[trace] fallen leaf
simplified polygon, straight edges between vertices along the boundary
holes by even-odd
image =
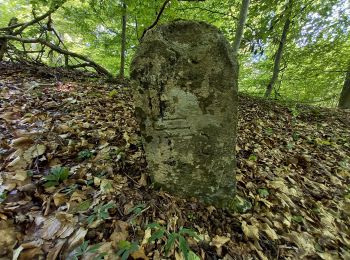
[[[135,259],[141,259],[146,260],[150,259],[145,255],[144,249],[143,247],[139,247],[139,249],[131,254],[131,256]]]
[[[15,246],[17,241],[15,228],[11,222],[12,221],[5,220],[1,220],[0,223],[0,256],[3,256],[13,251],[14,246]]]
[[[115,224],[115,228],[113,232],[110,237],[112,244],[114,248],[118,248],[118,246],[119,242],[123,240],[127,240],[129,233],[128,231],[129,225],[128,223],[120,220],[117,220]]]
[[[212,240],[211,244],[216,247],[219,248],[221,247],[229,241],[230,241],[230,238],[229,237],[216,235]]]
[[[247,237],[255,240],[259,240],[259,230],[257,226],[253,225],[249,225],[244,221],[242,221],[242,229],[244,233]]]

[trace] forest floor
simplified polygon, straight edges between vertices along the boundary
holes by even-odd
[[[299,106],[287,107],[274,102],[240,95],[237,153],[237,189],[243,205],[239,212],[231,212],[202,204],[193,199],[188,200],[177,198],[167,193],[150,189],[145,160],[140,144],[139,131],[133,115],[133,104],[127,82],[114,84],[82,74],[71,74],[62,70],[57,70],[0,63],[0,259],[116,259],[118,254],[131,259],[182,259],[185,252],[189,259],[214,259],[350,259],[350,111]]]

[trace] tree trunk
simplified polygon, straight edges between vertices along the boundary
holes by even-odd
[[[125,61],[126,43],[126,31],[127,13],[126,15],[127,7],[125,1],[123,1],[122,6],[122,26],[121,45],[121,49],[120,64],[120,68],[119,77],[123,79],[125,74]]]
[[[0,61],[2,61],[6,52],[7,46],[7,40],[5,39],[0,39]]]
[[[289,30],[291,21],[292,5],[292,0],[290,0],[286,9],[287,17],[285,22],[284,25],[281,38],[279,44],[278,49],[276,53],[274,62],[273,73],[272,77],[266,89],[265,96],[265,97],[269,97],[270,96],[276,82],[278,78],[280,70],[280,65],[284,48],[287,38],[287,34]]]
[[[237,27],[234,41],[233,46],[233,53],[235,57],[239,55],[238,54],[239,49],[243,34],[245,24],[247,17],[250,0],[242,0],[242,1],[239,18],[237,25]]]
[[[350,65],[349,63],[347,70],[345,79],[342,91],[340,95],[338,107],[342,109],[350,109]]]
[[[6,52],[8,43],[8,40],[5,38],[1,39],[0,40],[0,61],[2,61]],[[8,27],[10,27],[16,25],[18,23],[18,19],[14,17],[12,17],[8,25]],[[5,34],[12,35],[13,33],[13,29],[7,29],[6,31],[5,29]]]

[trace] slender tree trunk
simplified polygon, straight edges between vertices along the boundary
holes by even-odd
[[[122,4],[122,26],[121,45],[121,49],[120,64],[120,68],[119,77],[123,79],[125,74],[125,62],[126,44],[126,33],[127,11],[127,6],[124,0]]]
[[[273,74],[271,79],[266,89],[265,96],[265,97],[269,97],[270,96],[276,82],[278,78],[280,70],[280,65],[284,48],[287,38],[287,34],[289,30],[291,21],[292,5],[292,0],[290,0],[286,9],[287,16],[284,25],[281,38],[279,44],[275,57],[274,61]]]
[[[0,40],[0,61],[2,61],[6,52],[8,43],[8,40],[5,38],[1,39]],[[18,19],[14,17],[12,17],[8,25],[8,27],[10,27],[16,25],[18,23]],[[13,29],[11,28],[6,30],[5,29],[5,33],[9,35],[12,35],[13,33]]]
[[[6,52],[7,46],[7,40],[5,39],[0,39],[0,61],[2,61]]]
[[[345,79],[342,91],[340,95],[338,107],[342,109],[350,109],[350,65],[349,63],[347,70]]]
[[[240,12],[239,19],[237,23],[237,27],[235,35],[235,37],[233,45],[233,53],[235,57],[237,57],[244,30],[245,23],[247,18],[248,11],[250,0],[242,0],[242,2]]]

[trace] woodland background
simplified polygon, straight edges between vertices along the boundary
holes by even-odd
[[[346,73],[349,69],[350,57],[350,39],[349,35],[350,15],[350,3],[346,0],[300,0],[289,1],[265,0],[263,1],[251,1],[240,51],[240,67],[239,88],[241,92],[261,96],[266,95],[266,88],[272,79],[274,68],[278,70],[278,77],[270,96],[285,102],[299,102],[330,107],[336,106],[344,83]],[[127,76],[131,59],[144,31],[159,17],[159,24],[176,19],[192,19],[206,21],[220,28],[232,44],[234,38],[241,2],[236,0],[187,1],[133,0],[87,0],[71,0],[63,2],[59,0],[0,0],[0,27],[7,27],[13,16],[20,22],[28,22],[53,9],[57,9],[46,19],[26,28],[21,34],[21,38],[41,38],[64,49],[90,58],[108,70],[112,75]],[[25,59],[41,61],[53,66],[76,65],[76,59],[70,59],[67,64],[64,55],[50,51],[46,46],[45,53],[39,43],[26,43],[24,49],[30,53]],[[10,55],[14,59],[24,53],[21,42],[10,41],[12,46],[18,51]],[[281,57],[278,68],[273,64],[280,50]],[[165,11],[157,18],[163,6]],[[281,49],[281,42],[285,42]]]

